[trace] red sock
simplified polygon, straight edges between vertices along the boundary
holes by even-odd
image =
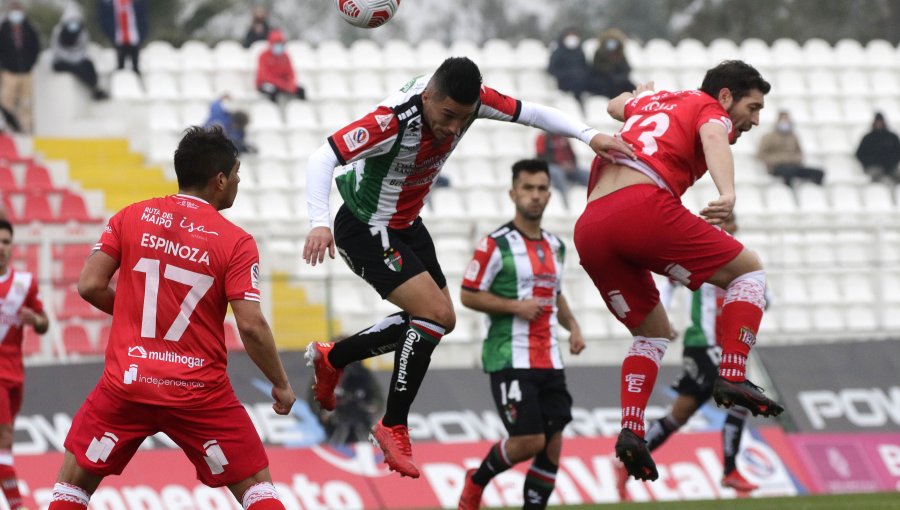
[[[741,382],[745,380],[746,360],[752,347],[756,341],[756,337],[762,318],[765,305],[765,287],[764,272],[758,271],[739,277],[729,285],[721,315],[722,360],[719,367],[719,375],[728,381]],[[759,272],[762,280],[756,277]]]
[[[286,510],[278,498],[277,492],[274,487],[270,482],[261,482],[252,486],[246,490],[243,496],[243,504],[246,510]]]
[[[660,338],[635,337],[634,342],[622,365],[620,395],[622,410],[621,427],[631,429],[638,437],[644,438],[644,412],[656,380],[661,360],[668,344],[667,340]]]
[[[52,501],[49,506],[47,510],[86,510],[87,506],[80,503],[73,502],[67,501]]]
[[[20,510],[22,508],[22,499],[19,490],[17,476],[12,466],[8,465],[0,465],[0,486],[10,509],[11,510]]]

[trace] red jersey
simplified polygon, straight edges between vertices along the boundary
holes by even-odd
[[[231,389],[226,372],[226,353],[223,324],[228,302],[234,300],[260,300],[258,250],[250,235],[224,218],[217,210],[203,200],[185,195],[176,195],[140,202],[127,207],[112,217],[96,247],[120,263],[111,330],[103,378],[105,384],[114,394],[129,401],[174,407],[195,407],[211,401]]]
[[[712,122],[726,127],[729,137],[733,141],[733,126],[728,114],[717,100],[704,92],[695,90],[672,92],[663,91],[634,98],[625,104],[625,123],[620,132],[622,140],[633,145],[637,157],[655,171],[675,195],[679,196],[708,170],[699,134],[700,126]]]
[[[22,359],[23,324],[19,316],[20,311],[24,306],[30,308],[37,313],[43,312],[43,305],[38,296],[37,282],[32,273],[19,271],[9,268],[5,275],[0,276],[0,340],[0,381],[9,384],[21,384],[24,380],[24,371]]]

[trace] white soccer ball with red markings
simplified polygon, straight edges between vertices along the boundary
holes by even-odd
[[[335,3],[342,18],[347,22],[357,27],[364,28],[374,28],[382,25],[391,19],[395,14],[399,8],[400,0],[335,0]]]

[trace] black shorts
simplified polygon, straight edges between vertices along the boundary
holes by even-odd
[[[672,387],[678,394],[692,396],[701,404],[711,397],[717,375],[720,355],[718,347],[685,347],[683,353],[683,371],[681,377]]]
[[[490,373],[492,395],[499,414],[510,436],[541,434],[549,435],[563,430],[572,419],[571,412],[573,401],[567,389],[564,370],[558,369],[506,369]]]
[[[411,226],[402,230],[385,227],[377,227],[369,225],[356,218],[346,205],[342,205],[336,216],[334,226],[334,238],[338,251],[353,272],[364,279],[380,294],[383,299],[404,282],[421,273],[427,271],[441,290],[446,286],[446,279],[437,260],[433,241],[421,218],[417,218]]]

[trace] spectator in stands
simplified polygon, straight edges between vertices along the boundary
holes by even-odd
[[[209,117],[205,123],[204,127],[208,128],[214,125],[220,126],[226,135],[241,153],[249,153],[256,152],[255,148],[247,143],[245,139],[247,125],[249,124],[249,115],[245,112],[241,110],[232,111],[230,107],[230,96],[226,94],[211,103]]]
[[[872,126],[872,130],[863,137],[856,152],[856,156],[862,165],[865,171],[874,180],[889,179],[891,183],[900,182],[900,174],[898,174],[898,163],[900,163],[900,138],[887,128],[883,113],[876,113]]]
[[[53,60],[53,71],[71,73],[80,81],[91,89],[94,99],[107,99],[107,94],[98,86],[98,76],[94,65],[88,53],[89,35],[83,24],[83,15],[80,7],[73,3],[68,5],[64,11],[59,23],[54,27],[51,36],[50,44]]]
[[[270,28],[267,17],[267,9],[263,6],[256,6],[253,10],[253,16],[251,24],[246,34],[244,41],[244,47],[249,48],[254,43],[258,41],[267,41],[270,32]]]
[[[605,31],[598,38],[599,44],[593,56],[590,91],[596,94],[611,98],[615,97],[624,92],[629,92],[635,90],[635,85],[630,79],[630,73],[631,69],[624,52],[625,43],[627,39],[624,33],[620,29],[613,28]]]
[[[564,31],[557,42],[557,47],[551,52],[548,68],[548,72],[556,79],[559,90],[572,93],[580,103],[583,99],[583,95],[588,89],[590,77],[590,68],[587,63],[586,58],[581,46],[582,42],[577,30],[571,26]]]
[[[37,279],[32,273],[16,270],[11,267],[13,228],[8,221],[0,220],[0,304],[0,324],[5,325],[0,340],[0,487],[10,510],[21,510],[25,508],[18,487],[16,472],[13,467],[12,449],[14,433],[13,424],[21,406],[23,394],[24,371],[22,359],[22,347],[24,328],[29,326],[38,334],[45,334],[49,327],[49,321],[39,297]]]
[[[98,4],[98,16],[101,27],[107,37],[117,50],[118,70],[124,69],[126,59],[130,59],[134,72],[140,75],[139,60],[140,44],[145,40],[148,33],[148,21],[144,0],[101,0]]]
[[[536,154],[538,158],[547,162],[549,167],[552,185],[561,192],[564,203],[567,199],[567,192],[571,184],[576,184],[587,187],[590,175],[588,171],[578,166],[576,157],[568,138],[564,136],[550,134],[542,132],[536,137]]]
[[[14,1],[9,4],[8,14],[0,25],[0,105],[5,111],[14,116],[22,132],[31,133],[32,127],[32,70],[37,60],[40,50],[40,43],[38,33],[26,17],[25,10],[20,2]]]
[[[257,89],[264,94],[273,102],[277,103],[280,96],[292,96],[302,100],[305,99],[305,89],[298,85],[290,58],[286,51],[284,34],[279,30],[271,30],[268,38],[269,46],[259,57],[256,79]]]
[[[787,111],[780,111],[777,124],[775,130],[763,136],[758,149],[758,157],[766,166],[769,174],[782,178],[787,185],[791,186],[796,179],[809,180],[821,186],[825,173],[820,169],[808,167],[803,164],[803,154],[799,140],[794,131],[793,124]]]

